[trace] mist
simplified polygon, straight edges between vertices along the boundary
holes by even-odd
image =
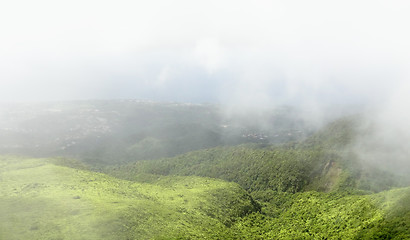
[[[355,151],[366,165],[370,165],[377,166],[400,175],[408,176],[410,169],[410,153],[407,144],[410,139],[410,132],[407,126],[410,116],[408,110],[410,100],[408,96],[409,84],[405,83],[385,102],[378,107],[375,107],[366,111],[364,116],[362,128],[355,143]]]
[[[409,215],[410,185],[410,60],[410,1],[353,0],[339,1],[311,0],[267,1],[231,0],[187,1],[76,0],[68,1],[36,0],[13,0],[0,2],[0,216],[0,238],[17,239],[71,238],[92,239],[311,239],[406,239],[410,237]]]
[[[405,1],[345,1],[338,3],[323,1],[295,1],[279,2],[263,1],[256,4],[249,1],[209,1],[205,3],[194,3],[182,0],[171,2],[158,0],[147,3],[128,1],[74,1],[63,3],[42,0],[35,3],[25,0],[2,3],[0,12],[2,35],[0,39],[0,102],[17,102],[104,99],[135,99],[168,102],[214,103],[224,106],[222,118],[231,119],[237,116],[254,116],[263,129],[273,124],[265,120],[267,111],[282,106],[293,106],[304,110],[302,117],[313,125],[320,126],[332,119],[347,113],[372,112],[370,119],[374,120],[377,131],[383,136],[373,136],[367,143],[380,139],[392,139],[401,144],[407,142],[406,109],[410,103],[403,89],[408,89],[410,53],[410,34],[406,31],[410,4]]]
[[[124,1],[114,3],[109,1],[74,1],[69,4],[40,1],[35,4],[25,1],[4,3],[1,10],[2,34],[1,43],[1,101],[59,100],[121,98],[150,99],[162,101],[199,102],[218,102],[240,105],[304,104],[313,105],[323,102],[331,103],[376,104],[386,101],[399,85],[406,80],[410,51],[408,46],[409,34],[405,31],[409,4],[403,1],[392,3],[373,1],[330,3],[323,1],[291,1],[284,3],[266,1],[253,5],[249,1],[194,3],[183,1],[169,3],[157,0],[147,3]]]

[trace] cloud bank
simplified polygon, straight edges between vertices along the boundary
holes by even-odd
[[[183,0],[171,1],[160,0],[148,1],[98,1],[92,0],[64,2],[43,0],[37,1],[18,0],[1,3],[0,22],[2,33],[0,40],[0,101],[88,99],[97,98],[131,98],[176,101],[233,103],[239,105],[305,104],[314,105],[319,103],[376,104],[385,102],[407,81],[410,58],[409,36],[408,28],[410,4],[406,1],[344,1],[340,2],[318,1],[217,1],[195,2]]]

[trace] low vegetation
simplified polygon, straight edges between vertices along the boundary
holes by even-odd
[[[2,220],[0,224],[0,239],[174,239],[182,237],[200,239],[207,237],[215,239],[222,239],[229,235],[229,228],[237,219],[258,210],[258,206],[254,203],[248,194],[236,184],[214,179],[194,177],[164,177],[156,179],[154,183],[140,183],[117,179],[104,174],[53,165],[49,159],[29,159],[9,157],[1,157],[0,210]]]
[[[1,175],[0,210],[2,218],[0,226],[0,238],[5,239],[341,239],[405,239],[410,237],[410,217],[409,212],[410,188],[395,189],[374,194],[353,194],[339,191],[327,193],[312,191],[294,193],[270,190],[253,191],[253,199],[236,184],[210,178],[150,175],[140,176],[143,182],[122,180],[104,174],[55,165],[53,159],[31,159],[11,157],[1,157]]]
[[[93,110],[91,119],[102,122],[108,132],[103,136],[91,134],[92,138],[81,138],[82,143],[60,152],[64,157],[34,158],[5,155],[0,157],[0,239],[398,239],[410,239],[410,180],[408,175],[401,175],[361,160],[352,146],[361,129],[359,116],[342,118],[309,136],[274,141],[266,140],[275,136],[259,132],[246,122],[218,125],[213,119],[215,115],[202,111],[210,107],[195,106],[153,105],[129,103],[124,104],[120,114],[141,108],[134,114],[113,117],[118,103],[104,107],[102,112],[96,111],[95,105],[87,106],[83,110]],[[122,124],[107,123],[101,119],[120,119]],[[277,131],[289,131],[295,126],[291,124]],[[204,117],[205,121],[198,125],[198,116]],[[154,118],[166,115],[169,119]],[[179,122],[180,117],[187,117],[185,121]],[[107,129],[115,130],[114,136]],[[144,132],[142,126],[150,126]],[[77,154],[80,158],[68,158]],[[228,139],[229,144],[221,143]],[[139,121],[140,125],[132,125]]]

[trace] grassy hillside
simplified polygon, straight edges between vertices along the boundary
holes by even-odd
[[[326,156],[322,152],[305,150],[299,151],[284,149],[280,149],[274,150],[255,148],[247,146],[238,146],[236,147],[221,147],[188,153],[174,158],[148,161],[143,161],[132,164],[110,169],[109,172],[115,176],[126,178],[131,180],[143,173],[162,175],[192,175],[218,178],[239,183],[245,189],[251,191],[271,189],[274,190],[295,192],[299,191],[309,183],[310,176],[315,173],[317,165],[326,161]]]
[[[107,168],[103,171],[118,177],[130,180],[138,180],[142,174],[171,175],[192,176],[190,175],[218,178],[238,183],[245,189],[251,192],[265,190],[284,191],[293,193],[302,191],[313,190],[325,192],[340,190],[350,190],[359,189],[372,192],[378,192],[395,187],[406,186],[401,177],[385,171],[374,166],[363,167],[352,154],[346,157],[346,153],[323,149],[308,149],[300,148],[296,149],[282,148],[271,149],[267,148],[257,148],[250,146],[244,145],[233,147],[221,147],[187,153],[174,158],[170,158],[147,161],[140,161],[133,164]]]
[[[135,181],[139,181],[157,176],[193,175],[217,178],[238,183],[249,192],[262,207],[261,211],[249,214],[237,221],[231,228],[234,238],[242,239],[410,239],[410,188],[396,188],[409,186],[406,178],[388,172],[377,166],[370,166],[362,163],[350,147],[358,133],[357,118],[345,118],[334,122],[302,142],[289,143],[281,146],[259,145],[245,145],[230,147],[220,147],[187,153],[173,158],[167,158],[149,161],[142,161],[128,165],[104,170],[115,176]]]
[[[408,239],[410,235],[410,188],[402,188],[369,195],[350,194],[341,192],[323,193],[312,191],[300,193],[291,193],[275,191],[257,191],[253,194],[258,197],[262,205],[262,209],[236,184],[214,179],[195,177],[173,177],[144,174],[139,177],[145,182],[133,182],[119,179],[103,174],[56,165],[54,159],[30,159],[10,157],[0,157],[0,239],[7,239],[378,239]]]
[[[235,184],[213,179],[194,177],[164,177],[155,179],[155,183],[140,183],[121,180],[103,174],[54,165],[52,160],[44,159],[29,159],[9,157],[0,157],[0,239],[167,239],[184,238],[201,239],[205,238],[216,239],[222,239],[229,235],[228,226],[232,225],[236,219],[258,209],[245,191]]]
[[[131,164],[104,169],[106,172],[115,176],[131,180],[138,179],[139,174],[175,175],[189,176],[191,175],[217,178],[238,183],[245,189],[251,192],[265,190],[282,191],[295,193],[296,192],[311,190],[326,192],[340,190],[354,190],[358,189],[373,192],[377,192],[396,187],[407,186],[409,180],[386,171],[376,166],[362,164],[354,152],[349,148],[356,134],[357,118],[345,118],[332,123],[322,130],[301,142],[289,143],[281,146],[263,145],[254,145],[250,144],[228,147],[219,147],[191,152],[172,158],[166,158],[147,161],[141,161]]]
[[[278,196],[274,192],[270,198],[270,202],[266,204],[266,208],[270,208],[270,214],[253,213],[243,218],[237,222],[233,230],[245,239],[397,239],[410,239],[410,188],[401,188],[370,195],[355,195],[339,193],[330,193],[308,192]]]
[[[87,151],[94,151],[92,160],[83,158],[79,160],[64,158],[31,159],[6,156],[0,157],[0,239],[410,239],[410,186],[408,177],[392,173],[378,166],[363,162],[352,147],[361,130],[358,117],[338,119],[303,141],[286,143],[281,145],[264,143],[229,146],[221,146],[189,152],[173,157],[140,161],[139,156],[149,156],[153,158],[185,152],[197,147],[206,148],[205,141],[219,146],[221,138],[211,132],[203,142],[200,138],[204,129],[188,122],[174,125],[173,121],[157,119],[157,126],[137,134],[124,125],[117,143],[109,140],[81,146]],[[143,121],[134,130],[143,129],[142,125],[154,116],[165,116],[144,106],[148,118],[139,118],[139,113],[129,120],[129,127],[135,121]],[[160,108],[172,116],[179,107],[161,105]],[[106,160],[121,156],[125,158],[105,165],[100,165]],[[252,139],[266,136],[259,133],[243,135]],[[174,149],[172,154],[163,152],[167,148]],[[219,129],[232,130],[225,125]],[[162,125],[163,120],[172,125]],[[135,163],[126,163],[133,158]],[[159,137],[162,132],[167,138]]]

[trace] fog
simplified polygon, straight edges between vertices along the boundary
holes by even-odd
[[[0,3],[0,102],[19,102],[94,99],[139,99],[172,102],[216,103],[226,106],[225,115],[244,114],[251,110],[263,117],[263,110],[285,105],[296,106],[305,110],[305,118],[320,125],[330,109],[337,112],[337,106],[350,106],[361,111],[369,112],[368,119],[378,131],[369,138],[360,140],[357,149],[374,149],[375,144],[398,146],[400,162],[407,161],[408,152],[403,144],[410,140],[410,134],[406,126],[409,121],[408,111],[410,102],[407,95],[410,57],[410,35],[408,29],[410,3],[406,1],[257,1],[216,1],[196,2],[181,0],[171,2],[162,0],[146,1],[96,1],[92,0],[63,2],[42,0],[34,1],[19,0]],[[368,151],[359,151],[360,156],[369,156]]]
[[[354,151],[358,154],[360,159],[366,164],[380,167],[387,170],[392,171],[405,176],[409,174],[410,170],[410,151],[408,145],[410,138],[410,132],[408,125],[410,120],[409,105],[409,97],[410,85],[407,83],[401,86],[389,99],[378,107],[371,108],[365,111],[362,131],[359,131],[359,136],[354,145]]]
[[[251,238],[277,239],[275,232],[287,238],[347,239],[402,238],[409,228],[410,144],[410,1],[364,0],[291,0],[283,1],[216,0],[200,1],[178,0],[74,0],[66,1],[44,0],[0,0],[0,239],[173,239],[220,239]],[[338,125],[333,130],[328,123],[334,120]]]
[[[311,105],[322,102],[363,104],[384,102],[406,80],[410,51],[408,44],[410,36],[406,30],[410,5],[405,1],[346,1],[335,3],[324,1],[263,1],[256,4],[249,1],[208,1],[204,3],[195,3],[188,1],[102,1],[72,1],[68,2],[43,1],[10,1],[3,3],[0,11],[2,35],[0,42],[1,86],[1,101],[86,99],[117,98],[150,99],[162,101],[201,102],[217,102],[237,104],[260,105],[305,103]]]

